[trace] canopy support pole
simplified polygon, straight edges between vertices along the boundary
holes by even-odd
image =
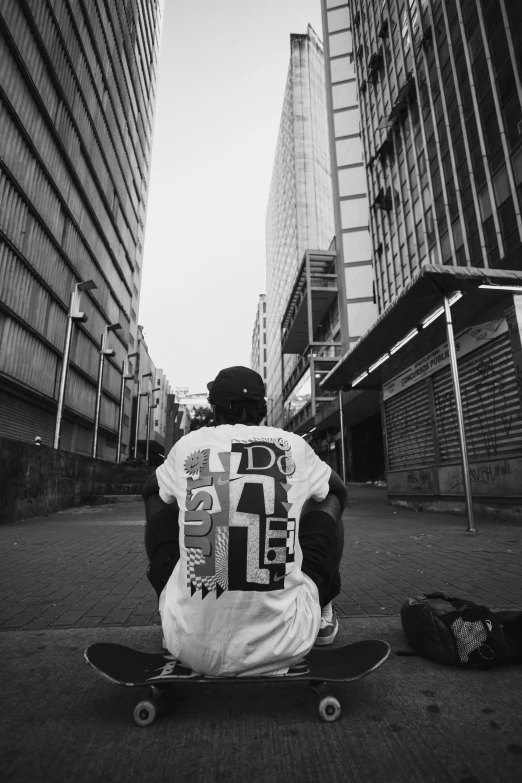
[[[344,421],[343,417],[342,396],[342,389],[338,392],[339,404],[339,409],[340,431],[341,439],[340,437],[341,449],[341,476],[343,483],[346,483],[345,451],[344,434]]]
[[[447,332],[448,345],[450,356],[450,364],[453,382],[454,392],[458,423],[464,485],[468,523],[467,532],[477,532],[474,523],[470,477],[465,433],[463,412],[459,381],[457,361],[452,320],[451,310],[448,296],[444,295],[443,299]]]

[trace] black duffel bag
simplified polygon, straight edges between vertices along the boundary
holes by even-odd
[[[522,662],[522,611],[507,611],[495,612],[470,600],[457,598],[444,592],[436,592],[408,598],[401,607],[401,620],[403,631],[408,642],[418,654],[444,664],[460,666],[490,668],[497,665]]]

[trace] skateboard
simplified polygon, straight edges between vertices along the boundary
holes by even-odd
[[[383,664],[390,654],[390,646],[382,640],[364,640],[341,647],[325,650],[312,649],[300,663],[293,665],[285,675],[276,675],[221,677],[211,677],[198,674],[183,665],[167,653],[146,653],[115,643],[96,643],[86,649],[84,655],[86,661],[102,676],[117,684],[133,687],[149,686],[149,699],[138,701],[133,714],[136,724],[140,726],[150,725],[158,715],[166,692],[180,681],[209,684],[218,683],[234,684],[276,682],[285,684],[307,682],[319,697],[319,716],[326,721],[335,721],[341,714],[341,703],[330,692],[329,683],[353,682],[369,674]]]

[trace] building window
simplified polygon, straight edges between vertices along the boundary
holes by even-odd
[[[128,426],[129,424],[129,416],[125,414],[123,416],[123,422],[124,426]]]
[[[518,245],[520,241],[518,230],[516,215],[512,198],[510,196],[498,209],[504,242],[506,250],[509,250]]]
[[[157,427],[159,426],[159,420],[157,419],[156,418],[154,423],[156,428]]]

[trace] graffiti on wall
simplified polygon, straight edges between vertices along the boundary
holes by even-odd
[[[511,463],[506,459],[501,462],[496,462],[470,467],[470,482],[489,486],[498,482],[504,477],[513,474]],[[447,493],[457,490],[463,491],[464,485],[462,470],[460,467],[456,467],[442,475],[442,492]]]
[[[408,490],[413,493],[418,494],[425,492],[429,493],[433,493],[434,489],[431,471],[425,470],[410,470],[407,475]]]

